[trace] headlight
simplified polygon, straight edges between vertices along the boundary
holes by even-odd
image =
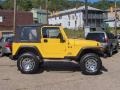
[[[101,42],[100,44],[98,41],[97,46],[102,47]]]

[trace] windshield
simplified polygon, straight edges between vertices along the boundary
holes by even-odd
[[[87,37],[85,38],[88,40],[94,40],[100,42],[105,42],[105,38],[104,33],[88,33]]]

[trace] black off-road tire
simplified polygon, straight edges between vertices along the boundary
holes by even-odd
[[[17,63],[18,71],[19,69],[21,73],[26,74],[34,74],[38,72],[40,66],[40,62],[35,54],[31,53],[24,53],[18,58]],[[25,70],[22,63],[26,58],[31,59],[32,60],[34,64],[32,69],[27,71]]]
[[[99,74],[102,67],[102,62],[99,56],[93,53],[88,53],[83,56],[82,57],[80,61],[81,70],[83,74],[88,75],[95,75]],[[89,60],[93,61],[92,60],[96,63],[96,67],[94,71],[90,70],[87,68],[87,64],[88,60],[91,61]],[[91,65],[91,67],[92,67],[92,66]]]

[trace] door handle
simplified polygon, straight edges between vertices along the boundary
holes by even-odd
[[[47,43],[49,41],[46,39],[44,39],[44,42]]]

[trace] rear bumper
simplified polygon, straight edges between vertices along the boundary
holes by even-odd
[[[11,54],[11,52],[10,48],[4,48],[3,50],[4,54]]]

